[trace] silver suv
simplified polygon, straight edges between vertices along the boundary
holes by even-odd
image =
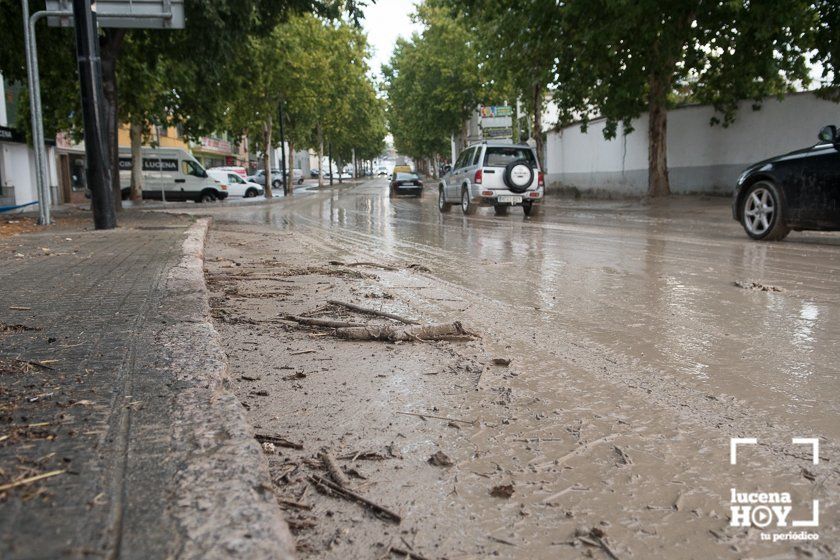
[[[463,213],[467,215],[473,214],[479,206],[493,206],[497,215],[506,215],[510,206],[521,206],[526,216],[536,215],[544,196],[544,177],[534,150],[526,144],[513,144],[500,141],[486,141],[466,148],[458,157],[455,163],[440,180],[438,205],[440,212],[448,212],[453,204],[460,204]]]

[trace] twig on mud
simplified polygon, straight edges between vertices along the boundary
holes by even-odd
[[[353,340],[409,341],[446,340],[471,340],[477,336],[463,328],[461,323],[456,321],[452,323],[419,325],[405,327],[393,326],[371,326],[344,328],[336,329],[336,335],[342,338]]]
[[[19,363],[26,364],[47,370],[55,371],[54,368],[42,362],[37,361],[18,359],[16,358],[13,360]]]
[[[288,315],[283,318],[289,321],[295,322],[299,324],[332,328],[364,327],[366,325],[356,322],[352,322],[322,318],[318,318],[295,316]]]
[[[0,492],[2,492],[20,486],[26,485],[40,480],[59,475],[64,474],[67,470],[57,470],[22,479],[6,484],[0,486]]]
[[[368,308],[354,304],[331,299],[326,302],[332,305],[343,307],[361,313],[376,316],[388,318],[404,323],[404,324],[415,325],[419,324],[417,321],[403,317],[399,315],[391,313]]]
[[[338,266],[357,267],[366,267],[379,268],[385,270],[391,271],[395,271],[398,269],[391,266],[378,263],[370,262],[357,262],[345,263],[341,261],[332,260],[334,261],[329,261],[330,265]]]
[[[385,460],[388,458],[383,455],[374,451],[360,451],[355,453],[339,456],[338,459],[354,461],[359,460],[369,460],[376,461]]]
[[[470,421],[441,416],[434,415],[422,413],[405,412],[401,411],[397,411],[397,414],[407,415],[414,416],[422,418],[431,418],[450,421],[451,422],[473,425],[475,424],[475,420]]]
[[[255,434],[254,437],[259,443],[271,443],[278,446],[302,450],[304,445],[293,442],[282,437],[265,434]]]
[[[343,487],[349,486],[350,482],[337,463],[333,455],[327,449],[323,449],[319,455],[322,462],[333,480],[339,485]]]
[[[428,560],[427,558],[415,552],[399,548],[400,547],[388,546],[388,553],[397,555],[403,558],[408,558],[412,560]]]
[[[550,462],[537,465],[538,468],[542,468],[550,466],[558,466],[562,465],[567,461],[572,458],[585,453],[591,448],[601,443],[607,442],[619,436],[621,434],[616,433],[610,434],[581,445],[569,453],[561,457]]]
[[[296,509],[312,510],[312,506],[308,504],[302,503],[298,501],[290,500],[278,497],[277,496],[276,500],[280,506],[284,505],[292,507]]]
[[[603,532],[597,529],[592,529],[588,536],[589,537],[580,535],[577,537],[581,542],[590,546],[601,548],[611,560],[620,560],[619,557],[615,554],[602,537]]]
[[[388,519],[398,524],[401,522],[401,516],[386,508],[375,503],[360,495],[319,476],[315,475],[311,475],[307,478],[314,484],[316,488],[328,494],[337,495],[350,501],[355,501],[370,509],[375,513]]]
[[[314,350],[301,350],[303,351],[290,352],[289,354],[290,356],[299,355],[313,353],[317,352]]]

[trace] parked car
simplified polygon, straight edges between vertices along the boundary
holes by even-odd
[[[391,182],[389,188],[389,196],[392,198],[399,194],[412,194],[418,197],[422,196],[423,188],[423,184],[418,175],[414,173],[396,173],[394,178]]]
[[[220,167],[208,168],[207,171],[215,170],[220,171],[227,171],[235,173],[239,175],[242,179],[247,179],[247,171],[245,167],[239,166],[222,166]]]
[[[329,180],[331,177],[335,180],[341,179],[342,180],[348,180],[353,178],[351,174],[344,172],[332,174],[328,171],[325,171],[323,175],[325,180]]]
[[[229,197],[240,197],[249,198],[259,196],[264,194],[264,188],[260,185],[242,178],[239,174],[231,171],[226,171],[217,168],[206,170],[209,176],[223,184],[227,185],[227,190]]]
[[[741,223],[749,237],[756,240],[782,240],[793,230],[840,230],[840,138],[837,127],[830,125],[821,129],[818,136],[819,142],[813,146],[761,161],[749,167],[740,175],[733,195],[732,208],[733,218]]]
[[[310,169],[310,177],[313,178],[318,178],[319,176],[319,170],[316,168],[312,168],[314,169]]]
[[[382,177],[387,176],[389,175],[388,168],[384,166],[380,166],[376,168],[375,173],[377,177]]]
[[[141,152],[142,156],[142,168],[144,183],[142,194],[143,198],[152,200],[210,202],[228,198],[227,186],[211,177],[193,156],[183,149],[171,148],[143,148]],[[120,182],[125,186],[121,191],[124,199],[130,195],[130,178],[132,163],[130,150],[121,148],[119,154]]]
[[[438,188],[439,192],[438,207],[441,212],[448,212],[453,204],[459,203],[465,216],[472,214],[481,206],[492,206],[497,215],[506,215],[510,206],[521,206],[526,216],[536,215],[544,198],[544,177],[534,150],[526,144],[513,144],[500,141],[486,141],[467,148],[461,152],[453,166],[447,166],[447,173],[441,178]]]
[[[283,179],[280,169],[271,169],[271,184],[273,188],[278,189],[282,187]],[[248,180],[256,183],[262,186],[265,186],[265,173],[264,169],[258,169],[254,174],[248,177]],[[296,184],[303,184],[303,174],[301,169],[295,169],[292,171],[293,175],[293,179]]]

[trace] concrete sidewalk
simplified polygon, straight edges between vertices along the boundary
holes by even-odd
[[[292,558],[293,541],[276,506],[261,451],[235,397],[227,390],[226,359],[209,318],[202,266],[207,220],[194,223],[182,217],[127,212],[122,218],[123,227],[109,232],[82,231],[82,221],[0,240],[0,558],[106,557],[111,558]]]

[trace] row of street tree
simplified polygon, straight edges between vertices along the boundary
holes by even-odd
[[[427,0],[414,15],[424,26],[424,31],[400,43],[385,70],[389,120],[397,149],[416,158],[432,158],[449,153],[448,142],[479,102],[517,104],[530,114],[530,134],[542,155],[543,127],[542,111],[550,100],[559,110],[559,127],[578,122],[584,127],[594,117],[606,118],[605,136],[614,138],[621,123],[626,134],[632,132],[634,119],[648,111],[649,165],[649,194],[656,196],[670,193],[666,153],[667,109],[679,103],[695,102],[712,104],[719,114],[710,125],[732,123],[740,100],[752,100],[757,108],[767,96],[782,96],[797,89],[814,87],[837,100],[840,74],[840,4],[834,0],[568,0]]]
[[[279,145],[280,114],[290,148],[323,150],[326,143],[338,161],[350,161],[352,156],[371,160],[383,151],[385,131],[384,107],[368,74],[365,60],[368,48],[358,24],[365,3],[358,0],[287,0],[268,2],[261,0],[186,0],[187,29],[177,31],[109,29],[99,31],[112,179],[118,205],[120,198],[117,131],[121,124],[129,124],[133,152],[138,152],[142,143],[153,140],[149,135],[154,126],[179,126],[186,138],[194,140],[214,132],[228,132],[235,138],[246,137],[265,157],[267,195],[271,190],[269,151]],[[45,132],[49,138],[62,131],[81,137],[81,112],[72,29],[39,27],[38,40]],[[26,75],[21,4],[19,0],[0,0],[0,29],[6,41],[0,53],[0,70],[8,81],[25,82]],[[140,158],[135,157],[132,178],[132,198],[140,197]],[[23,104],[16,126],[28,131],[29,115]],[[36,0],[29,0],[33,12],[44,6]]]

